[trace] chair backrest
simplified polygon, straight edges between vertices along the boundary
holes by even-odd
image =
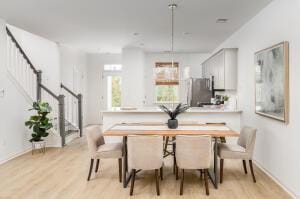
[[[151,170],[158,169],[162,166],[163,162],[163,137],[161,136],[128,136],[127,144],[128,158],[128,162],[129,168],[134,169]]]
[[[252,156],[254,149],[256,137],[256,133],[257,129],[250,127],[246,126],[244,127],[243,127],[240,133],[240,135],[238,139],[238,145],[239,145],[245,148],[247,153],[251,154],[251,156]]]
[[[209,136],[186,136],[178,135],[180,136],[176,136],[176,159],[178,167],[182,169],[206,169],[210,167],[211,156],[212,150],[211,137]]]
[[[89,152],[92,157],[97,154],[96,153],[99,146],[105,144],[104,138],[102,134],[102,128],[100,126],[96,125],[92,125],[85,128],[87,140]]]

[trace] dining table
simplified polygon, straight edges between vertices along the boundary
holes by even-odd
[[[156,135],[170,137],[175,137],[179,135],[202,135],[211,136],[214,141],[213,148],[213,166],[209,170],[209,177],[213,184],[216,189],[218,188],[218,182],[219,178],[218,171],[218,138],[235,137],[239,137],[239,132],[233,130],[229,127],[224,124],[208,124],[192,123],[188,123],[180,124],[176,129],[172,129],[168,128],[167,124],[163,123],[156,123],[146,122],[144,123],[121,123],[115,124],[103,132],[103,136],[119,136],[123,137],[123,159],[124,157],[123,166],[123,173],[122,171],[123,179],[123,187],[126,188],[131,178],[131,174],[128,170],[127,149],[127,137],[133,135]]]

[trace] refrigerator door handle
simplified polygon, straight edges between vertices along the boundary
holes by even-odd
[[[190,107],[191,106],[191,102],[192,88],[192,80],[191,78],[188,82],[188,86],[187,97],[187,103]]]

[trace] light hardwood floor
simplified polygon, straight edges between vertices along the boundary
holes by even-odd
[[[47,149],[46,154],[38,154],[32,155],[28,153],[6,163],[0,166],[0,198],[15,198],[46,199],[50,198],[73,199],[78,198],[91,199],[95,198],[100,199],[107,199],[114,198],[118,199],[127,198],[139,198],[143,199],[152,198],[156,198],[154,172],[142,172],[137,175],[134,192],[134,196],[129,197],[129,187],[124,189],[118,179],[118,168],[117,160],[104,160],[100,162],[100,170],[97,174],[92,176],[90,183],[86,181],[88,170],[89,159],[87,153],[87,146],[84,138],[79,138],[70,145],[62,149],[56,148]],[[205,193],[203,180],[199,179],[199,172],[191,171],[185,173],[184,196],[179,196],[179,181],[176,181],[172,171],[172,163],[171,159],[167,159],[165,163],[164,172],[164,180],[160,183],[161,191],[160,199],[171,198],[217,198],[230,199],[255,198],[286,199],[291,197],[285,192],[265,174],[256,167],[255,168],[257,183],[253,183],[250,174],[244,175],[241,161],[225,161],[224,176],[224,182],[220,186],[218,190],[214,189],[211,183],[209,184],[210,188],[210,196],[206,197]]]

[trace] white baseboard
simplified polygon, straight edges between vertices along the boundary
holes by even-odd
[[[288,188],[280,182],[281,181],[274,176],[265,168],[257,161],[255,160],[253,160],[256,166],[260,169],[266,174],[277,184],[288,193],[291,197],[296,199],[300,199],[300,196],[295,193]]]
[[[29,152],[29,150],[30,152],[32,148],[30,147],[20,152],[16,153],[13,155],[12,155],[5,159],[0,161],[0,165],[5,163],[6,162],[15,158]]]

